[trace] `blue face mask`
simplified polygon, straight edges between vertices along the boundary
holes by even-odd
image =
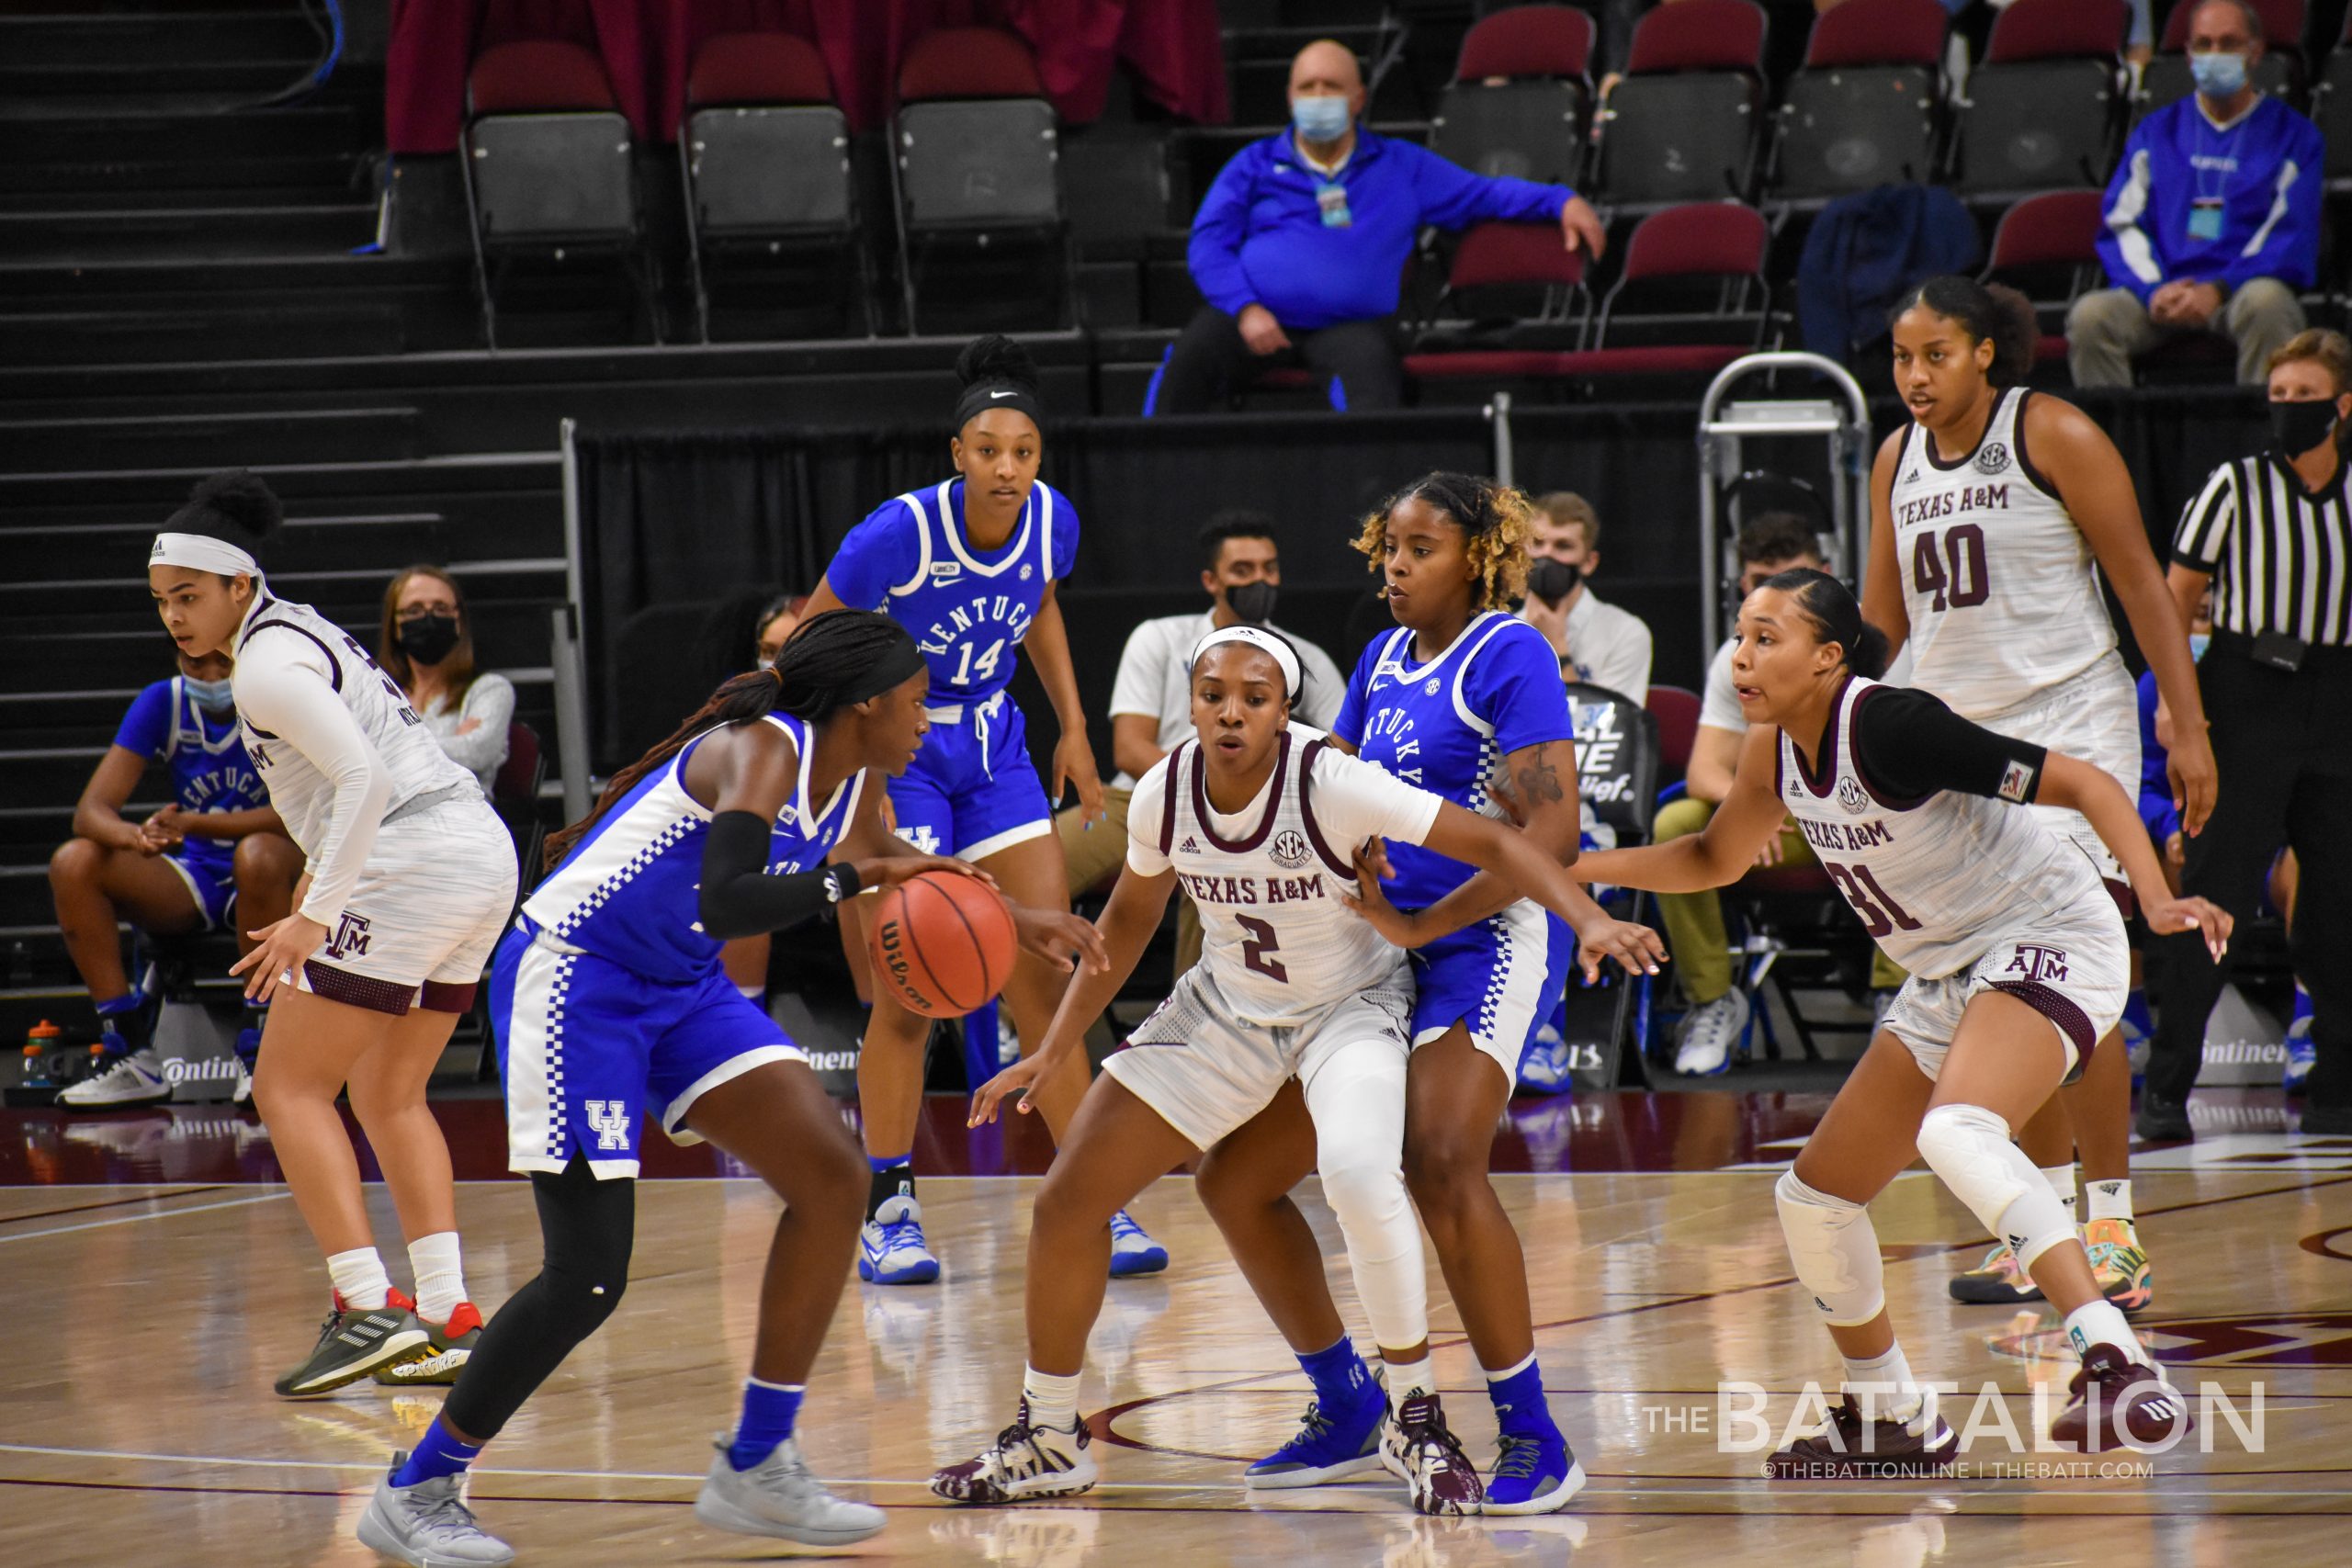
[[[183,677],[183,687],[198,707],[209,713],[220,715],[231,712],[233,707],[231,680],[204,681]]]
[[[2201,660],[2211,643],[2210,634],[2190,633],[2188,639],[2193,661]]]
[[[1347,96],[1301,96],[1292,103],[1292,118],[1298,135],[1308,142],[1326,144],[1337,141],[1347,132],[1353,121]]]
[[[2211,98],[2224,99],[2234,96],[2244,89],[2247,82],[2246,57],[2243,53],[2216,51],[2190,54],[2189,63],[2195,85],[2200,94]]]

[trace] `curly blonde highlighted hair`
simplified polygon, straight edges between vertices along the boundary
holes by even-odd
[[[1384,536],[1395,508],[1415,498],[1444,513],[1464,531],[1473,585],[1473,610],[1501,608],[1523,596],[1529,561],[1527,547],[1535,507],[1524,492],[1486,478],[1439,471],[1430,473],[1396,491],[1366,516],[1353,547],[1369,558],[1372,570],[1381,570]]]

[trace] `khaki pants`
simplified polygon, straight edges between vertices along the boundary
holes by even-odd
[[[1733,988],[1735,975],[1719,891],[1654,895],[1683,993],[1694,1008],[1721,998]],[[1653,821],[1652,842],[1662,843],[1702,831],[1715,813],[1716,804],[1686,796],[1662,807]],[[1781,832],[1781,863],[1796,866],[1817,863],[1808,843],[1792,825]],[[1881,952],[1874,954],[1871,984],[1878,989],[1899,985],[1905,976]]]
[[[2156,325],[2137,296],[2124,288],[2088,292],[2074,303],[2067,319],[2070,370],[2076,387],[2128,387],[2133,384],[2132,360],[2184,330]],[[2268,355],[2306,326],[2306,317],[2293,290],[2276,279],[2255,277],[2233,293],[2205,329],[2233,341],[2237,355],[2237,381],[2247,384],[2265,384]]]
[[[1132,791],[1107,785],[1104,792],[1106,813],[1104,819],[1087,828],[1074,807],[1057,813],[1054,821],[1066,860],[1069,889],[1073,899],[1112,875],[1125,861],[1128,836],[1127,827]],[[1203,939],[1199,914],[1193,901],[1180,890],[1177,894],[1177,940],[1174,974],[1182,976],[1199,960]]]

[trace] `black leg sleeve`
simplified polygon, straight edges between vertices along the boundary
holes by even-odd
[[[616,1309],[625,1290],[633,1244],[635,1181],[596,1179],[578,1155],[560,1175],[539,1173],[532,1177],[543,1233],[543,1269],[492,1316],[443,1407],[444,1423],[474,1442],[489,1441],[574,1348],[591,1336]]]
[[[1151,412],[1158,415],[1223,412],[1231,399],[1232,389],[1253,358],[1234,318],[1213,307],[1204,306],[1182,332],[1163,368],[1159,394]]]
[[[1336,376],[1342,386],[1345,409],[1350,412],[1393,409],[1401,405],[1403,373],[1393,320],[1383,318],[1339,323],[1306,335],[1300,347],[1308,366],[1321,377]]]

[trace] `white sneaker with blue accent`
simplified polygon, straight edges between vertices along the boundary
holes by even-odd
[[[1748,1022],[1751,1006],[1746,995],[1736,988],[1693,1010],[1684,1021],[1683,1032],[1675,1064],[1676,1072],[1684,1076],[1717,1076],[1728,1070],[1733,1052]]]
[[[842,1546],[878,1534],[888,1522],[881,1508],[833,1496],[810,1472],[795,1440],[783,1440],[762,1462],[746,1471],[737,1471],[728,1454],[731,1440],[724,1434],[715,1440],[718,1453],[694,1509],[696,1520],[711,1528],[740,1534],[774,1537],[818,1547]]]
[[[922,1226],[920,1204],[912,1196],[903,1193],[888,1200],[862,1227],[858,1273],[861,1280],[882,1285],[900,1285],[933,1282],[939,1278],[941,1265],[928,1249]]]
[[[379,1553],[415,1568],[493,1568],[514,1560],[514,1549],[483,1529],[463,1498],[463,1474],[431,1478],[408,1487],[394,1487],[391,1477],[408,1459],[405,1453],[395,1455],[392,1470],[381,1478],[355,1529],[359,1541]]]
[[[1110,1278],[1120,1279],[1148,1275],[1165,1270],[1170,1260],[1167,1249],[1148,1235],[1123,1209],[1115,1213],[1110,1221],[1113,1247],[1109,1269]]]
[[[74,1109],[111,1109],[155,1104],[169,1100],[173,1091],[164,1074],[154,1049],[151,1045],[119,1056],[103,1071],[63,1090],[57,1097],[57,1103]]]
[[[1542,1026],[1522,1055],[1517,1076],[1518,1087],[1530,1092],[1547,1095],[1566,1093],[1572,1088],[1569,1049],[1556,1029],[1548,1023]]]

